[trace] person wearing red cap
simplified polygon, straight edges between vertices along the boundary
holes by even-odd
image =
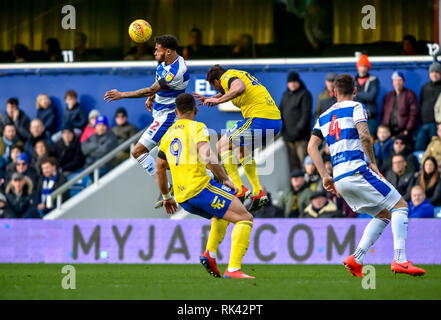
[[[378,78],[368,73],[371,68],[371,65],[368,58],[366,54],[362,54],[359,59],[356,65],[357,69],[357,74],[355,78],[355,85],[357,88],[357,93],[354,99],[356,101],[358,101],[364,104],[367,110],[368,114],[368,125],[371,136],[375,137],[377,129],[377,122],[378,108],[377,99],[379,92],[379,86],[380,86]]]

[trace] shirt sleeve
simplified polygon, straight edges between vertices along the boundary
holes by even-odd
[[[323,141],[324,139],[324,137],[321,131],[321,129],[320,124],[318,118],[314,126],[312,131],[312,135],[314,135],[322,139]]]
[[[182,84],[183,82],[183,77],[182,70],[174,68],[170,68],[170,70],[165,73],[163,77],[159,80],[159,83],[168,86],[169,88],[173,88]]]
[[[361,122],[367,122],[368,120],[368,118],[365,106],[363,104],[359,103],[354,107],[353,116],[353,120],[355,125]]]
[[[228,71],[222,75],[221,78],[221,85],[226,92],[229,91],[229,82],[233,75],[231,75]]]
[[[199,126],[197,136],[197,143],[202,142],[209,142],[209,132],[207,127],[203,124],[202,124],[200,125]]]

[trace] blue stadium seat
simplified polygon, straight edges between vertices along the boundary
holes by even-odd
[[[412,153],[414,154],[413,155],[418,159],[420,165],[421,165],[422,159],[424,155],[425,152],[423,151],[416,151]]]
[[[441,206],[438,206],[434,208],[434,218],[441,218]]]
[[[89,176],[87,176],[82,179],[78,180],[70,189],[69,191],[70,193],[70,197],[73,197],[84,189],[88,187],[92,182]],[[79,170],[79,171],[73,173],[68,176],[67,179],[69,181],[71,180],[83,170]]]

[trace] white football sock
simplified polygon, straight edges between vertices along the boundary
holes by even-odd
[[[148,153],[143,153],[136,159],[138,162],[148,174],[152,176],[155,175],[156,171],[156,162],[154,158]]]
[[[362,264],[367,251],[376,241],[381,235],[388,224],[390,220],[377,218],[374,217],[365,228],[363,235],[354,254],[355,259],[357,263]]]
[[[405,245],[407,237],[408,227],[408,210],[409,209],[405,208],[392,209],[392,229],[394,241],[394,260],[399,263],[403,263],[407,261],[405,249]]]

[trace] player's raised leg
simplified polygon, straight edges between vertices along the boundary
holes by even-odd
[[[224,134],[217,143],[218,152],[221,157],[221,161],[228,175],[231,179],[235,187],[239,190],[236,195],[243,203],[252,193],[244,186],[241,178],[239,174],[238,167],[239,162],[233,152],[232,144],[229,138]]]

